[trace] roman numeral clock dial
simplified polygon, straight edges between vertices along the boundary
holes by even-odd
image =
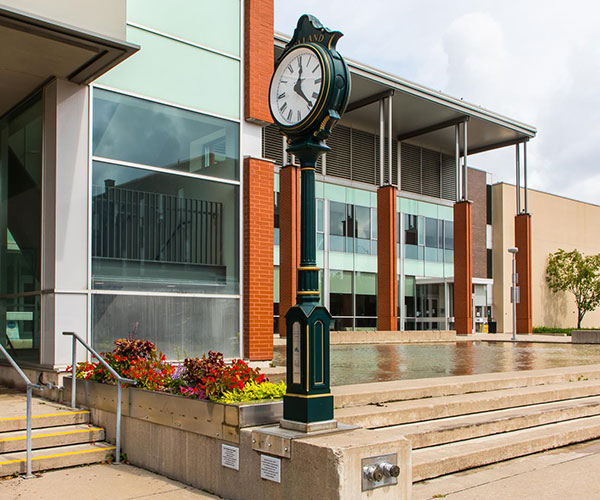
[[[294,126],[306,120],[313,112],[321,94],[322,88],[323,74],[321,60],[313,50],[305,47],[299,47],[290,51],[278,66],[273,77],[270,93],[270,104],[273,115],[279,124],[285,127]]]

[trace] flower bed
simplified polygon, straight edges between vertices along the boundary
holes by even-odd
[[[211,351],[200,358],[186,358],[183,363],[178,365],[167,362],[164,354],[157,351],[155,344],[149,341],[129,337],[116,340],[113,352],[100,353],[105,361],[123,377],[135,380],[138,389],[176,394],[192,398],[227,403],[280,399],[285,394],[286,388],[284,381],[277,384],[268,381],[258,368],[254,369],[242,360],[234,360],[230,363],[225,362],[221,353]],[[79,362],[76,367],[76,378],[108,384],[115,384],[115,379],[100,362]]]

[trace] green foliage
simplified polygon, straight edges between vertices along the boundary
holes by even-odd
[[[581,328],[581,323],[586,312],[595,310],[600,303],[600,255],[584,256],[576,250],[568,252],[560,249],[556,252],[549,255],[546,271],[546,281],[551,291],[555,293],[563,291],[568,291],[574,295],[578,311],[578,318],[577,329]]]
[[[226,391],[215,401],[226,403],[244,402],[258,400],[269,400],[282,398],[286,392],[286,386],[284,381],[282,381],[277,384],[269,382],[257,383],[259,382],[250,382],[246,384],[242,390],[236,388],[230,391]]]
[[[571,329],[554,327],[540,326],[534,326],[533,329],[533,333],[559,333],[571,335]]]

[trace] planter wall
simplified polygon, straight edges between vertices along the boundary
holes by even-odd
[[[283,401],[235,404],[226,404],[188,398],[172,394],[156,392],[130,387],[122,390],[122,404],[121,409],[123,417],[139,420],[224,440],[234,443],[239,443],[242,428],[279,422],[283,415]],[[77,405],[95,410],[100,410],[116,414],[117,394],[116,386],[77,379]],[[63,402],[71,403],[71,377],[64,379]]]

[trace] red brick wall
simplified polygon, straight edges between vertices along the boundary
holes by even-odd
[[[280,238],[280,300],[279,304],[280,320],[279,332],[281,337],[286,337],[286,328],[285,313],[296,303],[297,275],[297,268],[300,263],[300,198],[299,194],[300,178],[300,168],[289,164],[280,170],[280,193],[279,204]]]
[[[245,119],[263,124],[272,123],[268,102],[268,92],[270,81],[274,68],[274,0],[245,0],[245,27],[244,48],[245,66],[244,70],[245,86]]]
[[[468,334],[472,333],[472,237],[471,231],[472,225],[472,204],[468,201],[459,202],[454,205],[454,305],[455,327],[457,334]]]
[[[397,189],[393,186],[385,186],[378,189],[377,219],[378,237],[378,273],[377,296],[378,330],[391,331],[397,330],[397,254],[396,200]]]
[[[476,169],[468,168],[468,198],[472,203],[472,262],[473,276],[480,278],[487,278],[487,269],[486,228],[487,224],[486,181],[486,172]]]
[[[270,360],[273,356],[273,258],[274,232],[274,170],[272,161],[245,158],[244,163],[244,230],[244,288],[243,292],[244,310],[243,318],[244,334],[244,357],[251,360]]]
[[[517,333],[522,333],[527,334],[532,333],[532,296],[531,292],[532,284],[531,254],[532,250],[531,243],[531,216],[528,214],[515,215],[515,245],[519,250],[516,256],[516,271],[518,275],[518,285],[520,289],[520,301],[517,305]]]

